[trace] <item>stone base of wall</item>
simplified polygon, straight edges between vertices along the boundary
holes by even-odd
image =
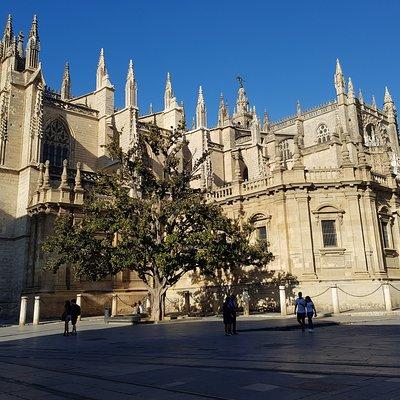
[[[330,281],[314,283],[300,283],[294,294],[300,291],[303,293],[303,298],[307,295],[311,297],[317,309],[328,312],[333,312],[332,293],[331,286],[336,285],[338,289],[339,305],[341,312],[356,311],[373,311],[385,310],[385,305],[382,282],[378,281],[361,281]],[[396,308],[400,307],[400,282],[391,282],[390,290],[392,303],[392,307]]]

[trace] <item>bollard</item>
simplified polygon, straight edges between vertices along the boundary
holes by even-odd
[[[118,294],[114,293],[112,295],[112,300],[111,315],[112,317],[117,315],[117,295]]]
[[[286,296],[285,290],[285,286],[279,286],[280,307],[281,316],[282,315],[287,315]]]
[[[331,288],[332,299],[333,311],[334,314],[340,313],[339,301],[338,290],[337,285],[332,285]]]
[[[384,283],[383,285],[382,283],[383,294],[384,298],[385,306],[386,311],[391,311],[393,310],[390,291],[390,286],[388,283]]]
[[[21,326],[25,325],[26,321],[27,305],[27,296],[22,296],[21,299],[20,312],[19,321],[19,325]]]
[[[40,311],[40,296],[35,296],[34,303],[33,323],[35,325],[39,325]]]
[[[243,300],[243,315],[245,316],[249,316],[250,314],[250,309],[249,305],[250,297],[246,288],[244,291],[243,289],[243,296],[242,294]]]
[[[80,308],[81,306],[81,314],[82,312],[82,294],[77,294],[76,297],[76,303]],[[81,315],[79,315],[77,319],[79,322],[81,319]]]

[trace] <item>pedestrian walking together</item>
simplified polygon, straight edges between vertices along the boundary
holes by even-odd
[[[307,315],[308,325],[308,331],[313,333],[314,327],[312,319],[317,316],[317,313],[314,304],[309,296],[303,297],[302,292],[298,292],[298,297],[295,302],[295,307],[294,311],[296,315],[299,324],[303,332],[305,331],[306,324],[305,320]]]
[[[236,321],[237,305],[235,296],[227,296],[223,304],[222,310],[223,312],[223,321],[225,328],[225,335],[228,336],[234,335],[238,335],[236,328]]]
[[[72,301],[66,300],[64,306],[64,310],[61,317],[61,320],[64,321],[64,329],[63,336],[76,335],[77,333],[76,329],[76,325],[78,318],[81,314],[81,309],[79,305],[77,304],[75,299],[70,300]],[[71,322],[72,327],[72,331],[70,333],[69,328],[69,322]]]

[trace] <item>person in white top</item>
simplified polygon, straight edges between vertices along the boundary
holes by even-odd
[[[312,319],[312,318],[317,316],[317,313],[314,304],[309,296],[307,296],[305,297],[306,305],[306,309],[308,321],[308,331],[313,333],[314,327]]]
[[[295,302],[295,307],[294,311],[297,316],[297,320],[301,327],[302,331],[306,330],[305,329],[306,306],[306,302],[302,296],[302,292],[298,292],[298,297]]]

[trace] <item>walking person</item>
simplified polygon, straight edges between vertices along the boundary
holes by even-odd
[[[77,333],[76,329],[76,325],[78,318],[81,314],[81,307],[77,304],[76,303],[76,299],[72,299],[71,302],[70,308],[71,312],[71,318],[72,330],[71,334],[74,335],[78,334]]]
[[[227,296],[223,304],[223,321],[225,328],[225,335],[228,336],[232,335],[232,319],[233,321],[232,315],[232,311],[230,305],[230,298],[231,297]]]
[[[306,308],[308,323],[308,330],[309,332],[313,332],[314,331],[314,327],[312,319],[313,317],[317,317],[317,313],[314,304],[309,296],[306,296],[305,298],[306,304]]]
[[[61,318],[64,322],[64,331],[63,336],[69,336],[69,323],[71,320],[71,305],[69,300],[66,300],[64,306],[64,310]]]
[[[237,305],[236,298],[233,294],[232,296],[230,296],[229,306],[230,306],[232,318],[232,334],[234,335],[238,335],[237,331],[236,330],[236,320],[237,314],[236,309],[237,311]]]
[[[302,296],[302,292],[298,292],[298,297],[295,302],[295,307],[294,311],[297,317],[297,320],[300,325],[303,332],[304,332],[305,328],[306,307],[306,302]]]

